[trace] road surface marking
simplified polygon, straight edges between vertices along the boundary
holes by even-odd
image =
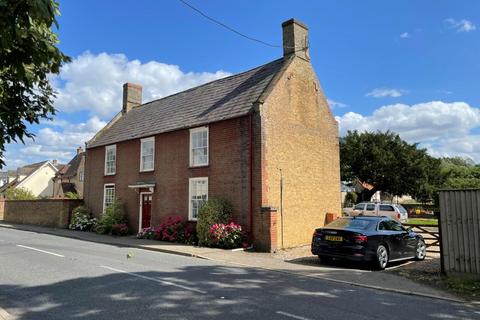
[[[55,256],[64,258],[65,256],[55,253],[39,249],[37,249],[35,248],[22,245],[16,245],[19,247],[32,250],[48,254],[53,255]]]
[[[304,317],[300,316],[285,312],[281,311],[276,311],[276,314],[282,315],[288,317],[295,319],[302,320],[311,320],[311,319]]]
[[[155,278],[142,275],[135,273],[122,270],[114,268],[107,266],[103,266],[103,265],[99,267],[106,269],[120,273],[123,273],[136,277],[146,280],[152,281],[166,285],[177,287],[182,289],[199,293],[204,294],[208,292],[197,289],[185,286],[171,282]]]

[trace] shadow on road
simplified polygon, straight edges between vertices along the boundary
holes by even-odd
[[[471,319],[479,318],[472,310],[443,301],[404,296],[315,280],[307,277],[298,277],[250,268],[240,268],[217,266],[187,266],[172,272],[139,272],[134,274],[118,273],[104,269],[105,275],[90,277],[80,277],[59,282],[27,287],[12,285],[0,285],[0,305],[23,320],[58,319],[239,319],[281,319],[278,310],[293,314],[298,314],[308,319],[371,319],[388,314],[389,319],[413,319],[415,315],[420,315],[424,319],[450,319],[464,317]]]

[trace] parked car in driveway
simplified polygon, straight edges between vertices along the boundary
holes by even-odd
[[[395,220],[405,223],[408,219],[408,213],[406,209],[402,206],[398,204],[381,203],[367,202],[363,202],[356,205],[352,208],[345,208],[344,211],[347,216],[388,216]]]
[[[337,258],[355,261],[370,262],[376,269],[384,269],[389,262],[410,259],[423,260],[426,255],[426,245],[422,236],[407,228],[397,221],[389,217],[359,216],[353,217],[345,217],[337,219],[321,228],[316,229],[313,235],[311,247],[312,254],[316,255],[323,260],[328,260],[332,258]]]

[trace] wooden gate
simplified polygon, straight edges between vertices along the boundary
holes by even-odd
[[[427,254],[430,253],[430,256],[435,256],[441,253],[440,249],[441,235],[440,237],[439,227],[426,224],[415,224],[403,223],[403,225],[411,227],[413,231],[423,236],[427,247]]]

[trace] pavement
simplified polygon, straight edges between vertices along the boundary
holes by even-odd
[[[309,259],[282,259],[280,255],[239,250],[226,250],[186,245],[159,241],[140,239],[133,237],[115,237],[88,232],[76,231],[35,226],[9,224],[4,222],[0,222],[0,228],[8,228],[77,239],[86,241],[113,245],[119,247],[135,248],[204,259],[235,266],[251,267],[304,277],[320,279],[355,286],[410,295],[420,296],[456,302],[465,302],[459,298],[434,288],[423,285],[397,275],[388,273],[359,268],[354,268],[344,265],[325,265],[313,256]]]

